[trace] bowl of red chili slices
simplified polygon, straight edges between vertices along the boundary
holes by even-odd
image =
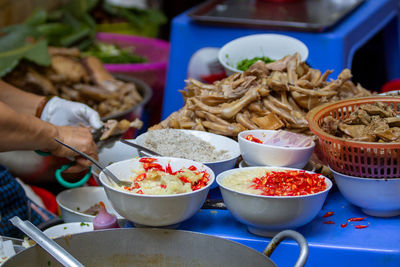
[[[311,137],[287,131],[279,130],[249,130],[238,133],[238,140],[241,153],[243,159],[248,166],[271,166],[295,168],[301,169],[307,164],[314,150],[315,144]]]
[[[190,160],[178,158],[166,157],[144,157],[121,161],[111,164],[107,168],[121,180],[131,181],[131,185],[121,187],[115,184],[101,171],[99,178],[113,207],[120,215],[134,223],[137,226],[147,226],[158,227],[173,226],[189,218],[197,212],[203,204],[206,198],[211,185],[214,180],[214,173],[210,168],[203,164]]]
[[[216,180],[220,188],[224,202],[228,209],[236,219],[246,225],[249,231],[253,234],[270,237],[274,235],[278,232],[287,229],[294,229],[304,225],[313,220],[321,209],[331,187],[332,183],[329,179],[319,174],[298,169],[273,167],[245,167],[247,168],[234,169],[226,171],[217,176]]]

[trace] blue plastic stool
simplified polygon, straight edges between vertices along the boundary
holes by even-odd
[[[162,117],[163,119],[183,106],[183,99],[178,90],[183,89],[185,85],[184,81],[187,77],[187,70],[190,58],[198,50],[205,47],[222,47],[225,43],[242,36],[263,33],[277,33],[292,36],[304,42],[308,47],[310,53],[307,62],[314,68],[324,71],[328,69],[335,71],[330,77],[336,78],[342,69],[351,67],[353,57],[356,51],[376,34],[379,30],[384,30],[385,50],[381,52],[386,62],[388,80],[400,77],[400,38],[398,0],[366,0],[353,12],[332,29],[322,32],[271,31],[267,30],[214,26],[195,23],[187,16],[187,12],[181,14],[173,19],[171,26],[169,67],[167,75]]]

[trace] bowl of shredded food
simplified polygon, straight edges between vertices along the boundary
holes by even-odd
[[[106,167],[120,179],[132,182],[131,186],[120,187],[115,184],[102,172],[100,174],[100,180],[104,186],[107,196],[115,209],[120,215],[129,220],[138,226],[151,226],[156,227],[173,226],[189,218],[200,209],[206,198],[211,185],[214,180],[214,173],[210,168],[203,164],[191,160],[167,157],[144,157],[122,161],[114,163]]]
[[[138,136],[134,141],[138,144],[154,151],[164,156],[170,157],[183,158],[200,162],[211,168],[215,175],[217,175],[226,170],[234,168],[240,155],[239,143],[231,138],[203,131],[176,129],[160,129],[146,132]],[[152,156],[143,151],[139,151],[139,155],[144,156]],[[212,189],[219,186],[214,182],[211,186]]]
[[[260,60],[266,63],[271,63],[288,55],[299,53],[303,62],[308,58],[308,48],[304,43],[297,39],[289,36],[277,34],[254,34],[235,39],[227,43],[219,50],[218,59],[225,69],[227,75],[232,75],[233,73],[246,71],[250,66]]]
[[[294,229],[302,226],[312,221],[321,209],[329,191],[332,186],[332,182],[327,178],[319,174],[302,170],[289,168],[267,167],[245,167],[247,168],[234,169],[226,171],[217,176],[217,183],[219,184],[224,202],[228,209],[236,219],[246,225],[251,233],[263,236],[273,236],[277,232],[286,229]]]

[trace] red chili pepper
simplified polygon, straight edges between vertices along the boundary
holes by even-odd
[[[146,173],[141,173],[143,174],[139,174],[135,179],[135,181],[143,181],[146,177],[147,176]]]
[[[161,171],[165,171],[160,164],[156,163],[145,163],[144,162],[143,167],[147,172],[150,169],[155,169]]]
[[[191,182],[187,177],[181,176],[183,177],[179,177],[180,180],[185,183],[191,183]]]
[[[169,162],[168,165],[166,167],[166,172],[171,175],[174,175],[178,172],[173,172],[171,167]]]
[[[324,224],[335,224],[335,222],[331,221],[324,221]]]
[[[135,193],[140,194],[144,194],[142,190],[139,190]]]
[[[166,185],[162,184],[159,186],[164,189],[167,187]]]
[[[332,215],[335,213],[331,211],[326,213],[321,217],[325,217],[324,218],[332,216]]]
[[[196,171],[197,169],[195,166],[191,165],[188,169],[192,171]]]
[[[367,225],[355,225],[354,227],[357,229],[361,229],[366,228],[369,226]]]
[[[346,221],[356,222],[354,221],[362,221],[368,217],[355,217],[354,218],[350,218]]]
[[[308,173],[304,171],[271,171],[273,172],[268,172],[262,177],[257,177],[252,180],[252,185],[249,187],[261,190],[263,195],[274,196],[295,196],[311,194],[316,193],[322,191],[326,189],[325,178],[318,174]]]
[[[341,227],[343,228],[347,227],[348,223],[347,222],[343,224],[341,224]]]
[[[246,140],[251,141],[257,143],[261,143],[261,144],[263,143],[260,139],[256,138],[252,135],[247,135],[245,138]]]
[[[140,157],[139,162],[144,163],[151,163],[157,160],[156,158],[141,158]]]

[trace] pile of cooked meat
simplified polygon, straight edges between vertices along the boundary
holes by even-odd
[[[392,108],[387,104],[380,102],[369,104],[361,104],[354,109],[347,118],[343,120],[339,120],[330,116],[324,118],[321,124],[321,128],[328,133],[335,136],[357,141],[376,142],[400,142],[400,119]]]
[[[185,101],[184,107],[173,113],[163,121],[149,129],[173,128],[190,129],[206,131],[228,136],[236,136],[239,132],[249,129],[268,129],[272,130],[283,129],[301,133],[310,134],[308,123],[305,118],[307,112],[314,107],[322,103],[331,102],[351,97],[369,96],[371,93],[359,85],[355,85],[351,80],[352,76],[349,69],[344,69],[336,80],[326,80],[333,71],[327,70],[322,74],[319,70],[309,67],[306,63],[301,61],[300,57],[297,53],[271,63],[266,63],[259,61],[254,64],[245,72],[234,74],[220,81],[216,81],[212,84],[205,84],[193,79],[187,79],[185,90],[181,91]]]
[[[126,110],[142,101],[142,97],[138,92],[135,84],[121,81],[114,78],[104,67],[101,61],[95,57],[82,57],[78,49],[72,48],[50,47],[49,52],[51,59],[51,65],[48,67],[42,67],[32,63],[24,62],[20,63],[11,73],[4,77],[4,80],[19,88],[41,95],[51,96],[55,95],[65,99],[85,103],[98,111],[101,117],[110,116]]]

